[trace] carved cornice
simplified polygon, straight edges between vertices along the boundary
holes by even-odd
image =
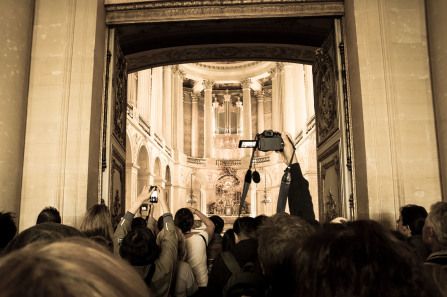
[[[193,64],[199,67],[208,69],[213,70],[223,71],[240,70],[254,66],[259,64],[263,62],[259,61],[256,61],[254,62],[249,62],[233,65],[232,64],[228,65],[215,65],[203,63],[195,63]]]
[[[243,18],[275,17],[326,16],[330,15],[332,16],[344,14],[344,4],[342,0],[333,1],[311,0],[280,0],[222,0],[218,1],[212,0],[195,0],[190,1],[150,1],[135,3],[113,4],[117,1],[110,1],[106,2],[106,25],[170,21],[212,19]]]
[[[137,53],[126,56],[128,63],[128,71],[132,72],[162,65],[166,65],[174,63],[178,64],[205,59],[211,60],[286,60],[290,62],[313,63],[315,56],[315,47],[308,46],[286,45],[258,45],[230,45],[220,46],[210,45],[188,46],[172,48],[166,48],[162,50],[155,50]]]

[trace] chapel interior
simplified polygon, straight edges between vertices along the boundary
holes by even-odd
[[[206,1],[120,0],[5,0],[0,2],[2,80],[0,84],[0,211],[16,212],[20,231],[32,226],[39,211],[49,205],[60,210],[64,223],[77,227],[88,206],[102,202],[109,206],[116,222],[146,184],[158,185],[167,197],[173,212],[182,207],[192,206],[209,215],[220,214],[229,225],[237,215],[245,173],[249,167],[252,150],[238,148],[239,140],[250,140],[266,129],[290,133],[303,174],[308,181],[316,217],[323,222],[336,217],[374,219],[393,229],[402,205],[415,204],[428,208],[436,201],[445,201],[447,190],[447,85],[445,81],[447,65],[446,2],[442,0],[289,0]],[[242,215],[275,214],[279,187],[285,165],[277,152],[258,152],[254,154],[252,171],[259,171],[260,183],[251,183]],[[161,213],[156,205],[155,216]]]

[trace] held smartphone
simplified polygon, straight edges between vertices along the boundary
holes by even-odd
[[[158,199],[157,186],[151,186],[150,190],[151,192],[152,188],[155,188],[154,192],[152,193],[150,198],[149,201],[149,202],[153,203],[157,203],[158,201]]]

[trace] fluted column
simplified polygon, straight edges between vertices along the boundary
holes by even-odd
[[[171,145],[171,131],[170,126],[171,120],[172,90],[171,83],[172,85],[171,76],[171,67],[165,66],[163,69],[163,95],[162,106],[163,112],[162,117],[163,125],[162,127],[163,137],[168,144]]]
[[[205,79],[204,83],[205,91],[204,89],[205,94],[204,103],[204,126],[205,150],[204,150],[206,158],[212,158],[214,154],[213,151],[213,133],[212,126],[213,128],[212,122],[213,118],[212,105],[212,90],[213,82]]]
[[[178,106],[177,111],[177,141],[178,149],[181,153],[182,152],[184,151],[184,129],[183,108],[183,79],[185,75],[181,70],[178,71],[177,92],[177,102]]]
[[[179,91],[177,86],[179,78],[178,77],[178,66],[172,66],[171,72],[172,78],[172,82],[171,87],[172,91],[172,98],[171,111],[172,115],[171,122],[171,130],[172,142],[171,142],[174,149],[178,148],[177,128],[178,114],[178,103],[177,105],[178,91]]]
[[[286,63],[283,70],[282,75],[283,82],[284,82],[283,86],[282,107],[281,105],[282,111],[282,131],[289,132],[293,137],[295,134],[295,114],[294,116],[295,109],[294,105],[295,101],[294,95],[294,64]]]
[[[250,88],[251,80],[247,79],[241,82],[243,91],[243,139],[249,140],[252,139],[252,135],[251,114],[251,97]],[[244,149],[244,154],[245,156],[249,156],[251,154],[251,150]]]
[[[308,65],[304,65],[304,75],[305,87],[306,107],[306,118],[309,119],[313,116],[315,115],[314,102],[313,78],[312,73],[312,66]]]
[[[283,67],[283,63],[277,63],[270,72],[272,80],[272,112],[271,121],[272,125],[271,129],[278,132],[281,128],[280,121],[280,102],[282,91],[281,86],[282,82],[281,77],[281,71]]]
[[[294,111],[295,125],[295,133],[299,133],[302,129],[305,133],[307,116],[306,95],[305,78],[304,65],[300,64],[295,64],[294,69],[295,67],[294,74],[294,80],[293,84],[295,88],[294,93],[294,107],[295,113]],[[292,136],[296,136],[293,133]]]
[[[137,106],[139,114],[145,121],[149,121],[150,117],[151,91],[151,69],[147,69],[138,72],[137,95]]]
[[[258,133],[262,133],[264,130],[264,93],[263,91],[254,92],[257,99],[257,131]]]
[[[196,93],[192,92],[191,95],[191,148],[191,156],[194,157],[198,157],[198,123],[199,125],[198,116],[198,102],[200,97],[200,93]]]

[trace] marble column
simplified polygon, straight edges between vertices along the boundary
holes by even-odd
[[[163,85],[162,108],[163,112],[162,115],[162,121],[163,125],[162,127],[163,139],[171,146],[171,124],[170,126],[171,120],[171,106],[172,102],[171,97],[172,99],[171,76],[171,67],[166,65],[163,69]]]
[[[0,7],[2,14],[0,21],[0,41],[2,45],[0,52],[1,71],[0,92],[0,182],[0,211],[14,211],[19,217],[21,195],[23,159],[25,140],[25,131],[27,111],[27,103],[31,46],[33,27],[34,1],[1,0]]]
[[[301,130],[305,135],[306,131],[307,109],[306,102],[306,93],[305,80],[304,65],[300,64],[294,64],[294,79],[293,83],[294,87],[294,99],[293,97],[294,104],[294,108],[295,130],[292,136],[295,137]]]
[[[178,106],[177,107],[176,121],[177,121],[176,125],[177,129],[177,143],[179,152],[183,152],[184,150],[184,129],[183,108],[183,79],[185,75],[185,73],[180,70],[178,71],[177,92],[177,99],[176,101]]]
[[[139,114],[149,125],[150,114],[150,110],[149,106],[150,102],[151,86],[150,88],[151,74],[151,69],[145,69],[147,70],[138,71],[137,97],[137,105]]]
[[[444,30],[447,26],[447,19],[445,16],[447,13],[447,1],[443,0],[430,0],[426,2],[427,25],[431,71],[434,108],[435,114],[436,130],[441,178],[442,195],[445,202],[447,199],[447,111],[447,47],[447,37]]]
[[[178,116],[178,100],[177,102],[179,88],[177,86],[179,79],[178,74],[178,70],[179,72],[178,66],[172,66],[171,72],[172,78],[172,82],[171,86],[172,90],[172,98],[171,111],[172,115],[171,122],[171,132],[172,142],[171,142],[174,149],[178,148],[177,126]]]
[[[245,80],[241,81],[243,92],[243,139],[250,140],[252,139],[252,131],[251,110],[251,97],[250,86],[251,82],[250,78]],[[243,150],[248,153],[246,154],[251,154],[251,150]]]
[[[264,92],[262,91],[258,91],[254,93],[257,99],[257,131],[258,133],[262,133],[264,130]]]
[[[312,71],[312,66],[308,65],[304,65],[304,81],[305,87],[306,109],[306,121],[308,120],[315,115],[314,100],[313,80]]]
[[[198,113],[198,102],[200,97],[200,93],[196,93],[192,92],[191,95],[191,156],[197,158],[198,156],[198,137],[199,132],[198,129],[199,122]]]
[[[128,209],[133,202],[135,202],[138,195],[138,171],[140,167],[137,165],[133,163],[127,163],[126,166],[126,177],[125,175],[126,181],[126,209]]]
[[[205,94],[204,103],[204,125],[205,155],[206,158],[213,158],[214,154],[213,149],[213,127],[212,123],[213,119],[212,104],[212,90],[213,82],[205,79],[204,83],[205,91],[204,89]]]
[[[281,120],[280,113],[280,101],[282,92],[281,85],[282,85],[281,72],[283,67],[283,63],[277,63],[270,72],[272,79],[272,102],[271,129],[278,132],[281,128],[280,121]]]
[[[295,132],[295,110],[294,75],[295,68],[294,64],[286,63],[284,67],[281,75],[283,80],[283,92],[281,109],[282,115],[282,131],[290,133],[294,138]]]

